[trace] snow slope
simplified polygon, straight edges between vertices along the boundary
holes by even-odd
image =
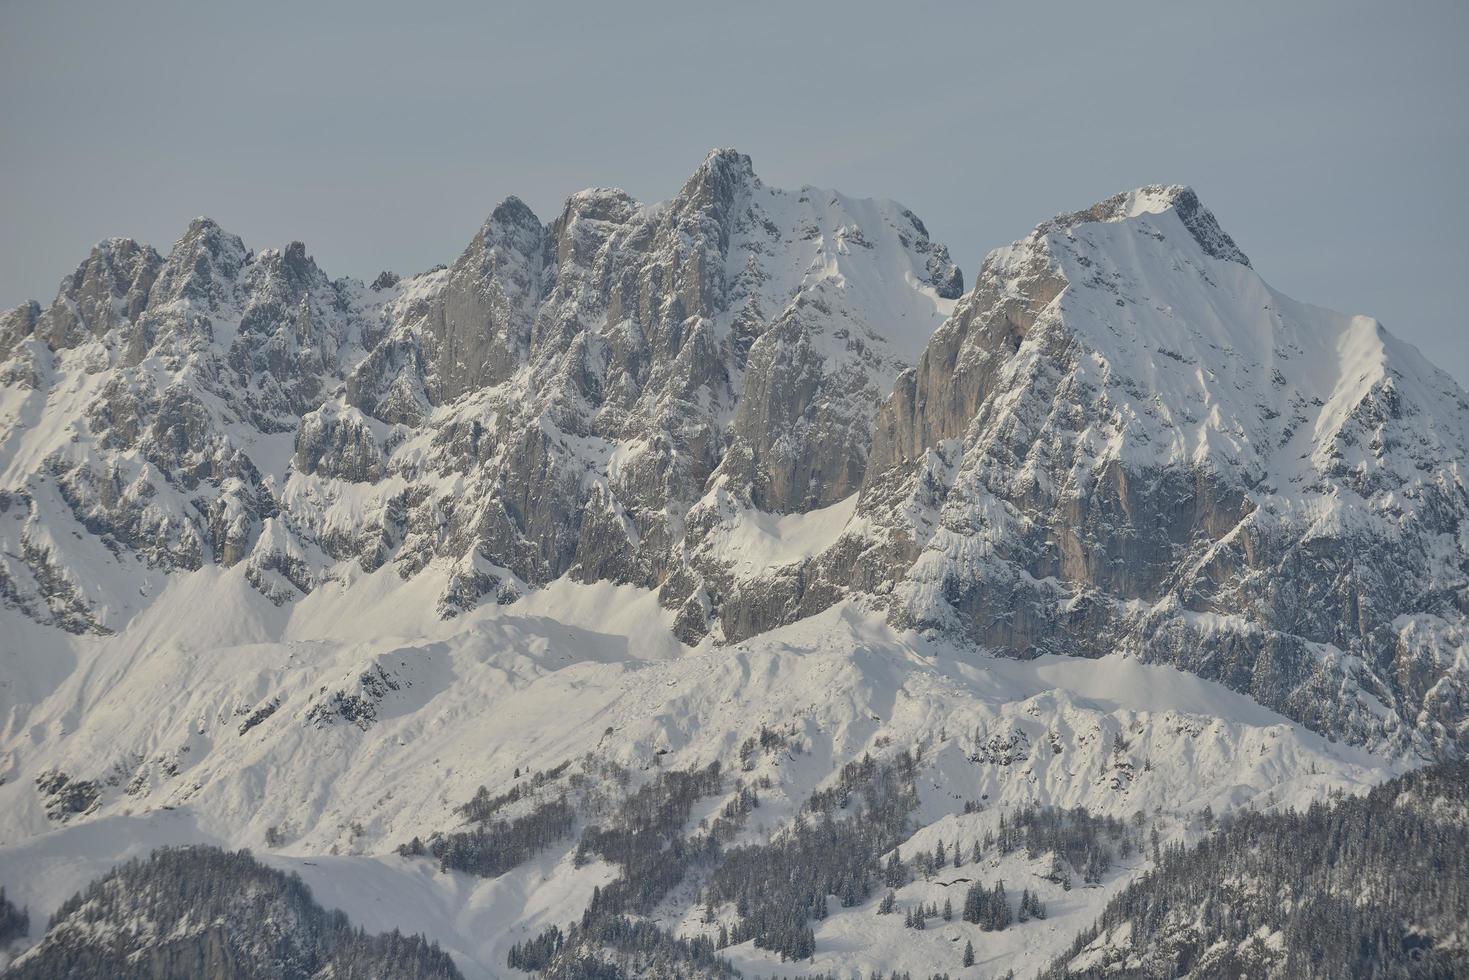
[[[907,850],[954,838],[977,839],[1006,810],[1035,801],[1127,817],[1141,809],[1169,839],[1197,835],[1196,810],[1299,805],[1338,788],[1363,789],[1402,766],[1315,736],[1214,683],[1129,660],[995,659],[889,628],[881,616],[853,602],[732,647],[681,647],[651,591],[561,582],[508,607],[490,607],[445,624],[424,604],[380,602],[385,570],[282,613],[231,572],[199,592],[176,588],[116,637],[72,640],[80,667],[36,706],[10,722],[0,744],[11,769],[0,791],[0,881],[37,919],[111,863],[168,841],[205,841],[250,848],[279,866],[299,870],[324,904],[340,906],[365,928],[421,930],[445,945],[470,976],[499,976],[509,944],[578,917],[593,888],[614,876],[606,865],[573,866],[570,840],[500,878],[484,881],[391,853],[397,843],[459,824],[453,809],[482,786],[508,786],[514,771],[547,768],[590,752],[629,767],[640,781],[658,769],[736,760],[740,743],[764,725],[794,733],[802,751],[765,758],[748,778],[771,778],[755,817],[767,832],[780,826],[846,762],[893,745],[923,747],[919,808]],[[818,928],[817,969],[951,969],[958,924],[907,934],[897,917],[873,918],[876,896],[866,906],[836,911]],[[1066,891],[1035,878],[1052,911],[1047,921],[984,939],[985,963],[996,970],[1038,967],[1065,945],[1118,884],[1145,865],[1134,860],[1111,873],[1105,887]],[[312,721],[326,691],[351,690],[360,673],[380,667],[397,682],[366,725]],[[100,783],[100,800],[87,813],[49,822],[32,779],[51,768]],[[656,918],[697,935],[696,895],[685,887]],[[1021,854],[982,871],[1018,885],[1040,874]],[[780,962],[746,944],[730,955],[752,975],[778,969]],[[901,901],[943,900],[938,878],[904,887]],[[222,618],[189,616],[206,594],[218,609],[231,589],[236,613]],[[105,785],[114,761],[141,758],[118,786]],[[242,721],[278,697],[280,708],[242,733]],[[963,814],[964,801],[982,802],[983,813]],[[265,841],[273,826],[285,839],[274,848]]]

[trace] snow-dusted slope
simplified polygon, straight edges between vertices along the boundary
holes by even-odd
[[[592,758],[626,766],[636,786],[658,772],[724,762],[733,777],[698,813],[715,813],[737,794],[735,781],[769,780],[743,839],[755,840],[788,822],[813,791],[866,752],[885,759],[899,746],[920,748],[919,802],[905,854],[959,837],[968,845],[1023,803],[1077,806],[1127,819],[1141,810],[1169,841],[1198,834],[1197,810],[1303,804],[1335,788],[1362,789],[1395,770],[1394,764],[1306,732],[1239,695],[1174,670],[1121,659],[996,660],[890,629],[879,615],[851,603],[734,646],[681,647],[651,591],[561,583],[506,607],[490,607],[444,624],[431,614],[433,588],[422,584],[424,603],[381,608],[391,572],[379,571],[338,594],[315,594],[287,615],[259,596],[235,569],[200,592],[171,590],[118,637],[67,639],[79,668],[3,736],[8,770],[0,794],[0,880],[39,917],[112,862],[173,840],[246,846],[302,874],[324,904],[341,906],[364,928],[424,931],[454,953],[467,975],[499,976],[509,944],[579,916],[594,887],[616,876],[605,863],[576,868],[570,839],[504,876],[485,881],[391,853],[398,843],[463,825],[456,808],[483,786],[515,786],[514,774]],[[1039,966],[1065,946],[1114,888],[1146,863],[1128,859],[1108,873],[1104,888],[1067,890],[1039,878],[1047,861],[995,856],[984,877],[1031,883],[1051,906],[1047,921],[987,942],[994,970]],[[954,949],[937,927],[915,939],[898,917],[874,918],[878,895],[854,909],[836,909],[817,931],[819,968],[949,969]],[[692,935],[705,934],[693,877],[663,903],[654,919]],[[73,814],[36,786],[35,775],[59,771],[94,797]],[[740,745],[764,726],[787,735],[787,745],[742,769]],[[239,617],[202,624],[187,614],[202,597],[234,594]],[[777,969],[780,960],[745,943],[729,954],[755,974]],[[903,902],[943,901],[938,877],[899,890]],[[371,706],[347,719],[338,692]]]

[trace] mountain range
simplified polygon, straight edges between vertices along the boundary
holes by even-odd
[[[128,238],[99,242],[46,305],[32,301],[0,318],[0,886],[32,912],[17,967],[76,943],[82,887],[128,859],[168,849],[93,886],[134,963],[151,947],[116,899],[127,882],[168,881],[185,854],[280,894],[313,931],[299,962],[399,954],[398,940],[338,949],[317,908],[250,861],[176,846],[247,847],[370,930],[422,933],[468,976],[545,976],[1025,972],[1123,962],[1114,898],[1215,832],[1215,819],[1318,805],[1469,749],[1469,394],[1371,317],[1336,314],[1278,294],[1189,187],[1150,185],[1052,219],[985,257],[971,282],[907,208],[816,188],[772,189],[738,151],[714,150],[668,202],[648,205],[605,187],[575,193],[548,223],[513,196],[495,208],[455,262],[417,275],[331,279],[298,242],[256,252],[207,217],[194,220],[166,255]],[[1442,917],[1421,928],[1439,963],[1465,964],[1464,932]],[[1249,962],[1298,972],[1302,960],[1264,945]],[[443,970],[439,953],[413,940],[401,955]],[[227,977],[232,957],[187,950]]]

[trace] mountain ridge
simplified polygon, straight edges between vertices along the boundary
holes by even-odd
[[[29,303],[0,322],[12,447],[30,440],[18,404],[46,389],[47,369],[108,380],[68,422],[76,436],[6,453],[5,493],[25,508],[2,573],[6,602],[72,630],[115,630],[134,601],[113,594],[105,616],[45,531],[46,482],[120,563],[131,550],[148,572],[244,563],[253,586],[276,602],[294,602],[356,561],[367,572],[389,562],[407,579],[434,562],[451,563],[439,610],[450,617],[488,598],[504,603],[561,575],[655,587],[686,642],[739,639],[818,610],[858,588],[889,608],[896,624],[957,630],[986,647],[1025,656],[1037,649],[1097,656],[1114,646],[1202,671],[1326,732],[1435,754],[1469,736],[1454,707],[1464,701],[1466,560],[1425,543],[1469,513],[1463,481],[1469,400],[1441,373],[1369,318],[1344,318],[1289,301],[1259,280],[1245,255],[1186,185],[1149,185],[1044,222],[1025,240],[990,253],[972,290],[907,209],[819,190],[771,190],[737,150],[712,150],[671,201],[643,206],[615,188],[574,193],[549,225],[513,196],[498,205],[454,264],[404,279],[329,280],[298,242],[254,253],[208,218],[194,219],[167,257],[122,238],[100,243],[45,311]],[[719,551],[744,514],[820,512],[858,493],[852,529],[829,548],[751,577]],[[1321,535],[1372,533],[1375,545],[1418,571],[1394,584],[1374,562],[1368,586],[1341,584],[1352,569],[1323,568],[1323,585],[1298,572],[1289,586],[1329,604],[1321,616],[1259,581]],[[1018,552],[999,580],[946,559],[942,522],[953,479],[982,481],[947,510],[963,526],[999,500],[1010,514],[967,540]],[[1460,652],[1422,674],[1426,642]],[[1237,627],[1200,629],[1198,616],[1242,617]],[[1070,519],[1037,519],[1044,507],[1072,508]],[[1201,660],[1183,645],[1214,646]]]

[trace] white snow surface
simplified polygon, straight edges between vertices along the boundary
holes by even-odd
[[[460,825],[454,810],[481,786],[508,787],[514,770],[542,769],[592,753],[630,767],[639,782],[656,769],[738,760],[738,746],[763,724],[795,732],[803,750],[763,759],[755,774],[773,780],[751,820],[753,836],[779,828],[847,761],[921,745],[920,806],[906,850],[979,837],[1008,808],[1035,801],[1125,816],[1142,809],[1170,840],[1198,835],[1197,810],[1300,805],[1338,788],[1357,791],[1401,769],[1403,765],[1329,742],[1231,692],[1180,672],[1119,658],[998,660],[892,628],[855,601],[738,645],[684,647],[673,638],[653,592],[559,581],[508,607],[486,607],[447,623],[434,616],[432,572],[403,584],[388,570],[324,588],[292,607],[274,607],[233,571],[174,576],[151,607],[115,637],[78,638],[36,628],[10,609],[2,611],[7,663],[31,667],[7,687],[0,741],[0,879],[39,925],[62,900],[116,862],[163,844],[198,841],[248,847],[271,863],[300,873],[323,904],[340,907],[367,929],[420,930],[447,947],[468,977],[502,976],[510,944],[578,917],[594,886],[616,877],[605,863],[574,867],[571,840],[493,881],[438,871],[434,861],[394,855],[397,843]],[[1145,860],[1123,861],[1100,887],[1060,891],[1019,853],[967,873],[1002,879],[1017,893],[1027,881],[1051,905],[1048,919],[992,935],[957,921],[912,934],[897,916],[875,917],[876,899],[818,922],[816,970],[952,970],[971,930],[986,970],[1035,969],[1063,947]],[[307,713],[330,690],[349,689],[360,672],[380,667],[401,685],[380,702],[372,725],[313,724]],[[51,768],[104,783],[98,806],[61,824],[47,819],[33,779]],[[689,882],[660,907],[657,920],[688,935],[704,929]],[[746,944],[728,952],[748,976],[779,972],[779,960]],[[900,902],[941,901],[954,872],[900,889]],[[1008,765],[970,761],[979,743],[1007,746]],[[276,697],[281,707],[242,734],[241,720]],[[128,780],[105,786],[112,764],[131,759]],[[41,669],[53,657],[76,663],[71,671]],[[271,826],[286,836],[278,849],[264,842]],[[45,636],[45,644],[23,652],[13,644]],[[982,802],[983,813],[961,814],[965,800]],[[1113,753],[1118,733],[1128,742],[1124,758]]]
[[[755,214],[767,223],[747,227],[732,241],[726,274],[735,287],[735,302],[730,303],[732,320],[750,300],[769,313],[778,312],[800,296],[815,297],[835,306],[834,320],[849,320],[865,337],[889,348],[891,374],[880,385],[888,391],[897,369],[915,362],[933,332],[953,310],[956,301],[939,297],[932,286],[921,283],[915,273],[921,270],[907,242],[916,235],[915,217],[898,203],[889,200],[853,198],[837,191],[808,186],[792,192],[760,183],[749,189]],[[835,362],[847,358],[851,346],[845,340],[826,335],[822,353]],[[772,245],[769,228],[777,229],[781,237],[779,248]]]
[[[1423,403],[1421,439],[1439,448],[1448,459],[1462,459],[1469,444],[1465,409],[1450,378],[1370,316],[1348,315],[1294,301],[1273,289],[1249,266],[1208,256],[1170,205],[1172,188],[1132,194],[1128,220],[1084,223],[1051,235],[1052,253],[1069,286],[1054,311],[1088,348],[1092,359],[1078,371],[1108,387],[1121,417],[1100,456],[1135,464],[1196,463],[1299,492],[1313,476],[1332,466],[1333,440],[1373,388],[1390,380],[1405,397]],[[1348,464],[1373,465],[1366,453]],[[1149,393],[1145,404],[1135,395],[1138,390]],[[1415,472],[1394,474],[1410,482]]]

